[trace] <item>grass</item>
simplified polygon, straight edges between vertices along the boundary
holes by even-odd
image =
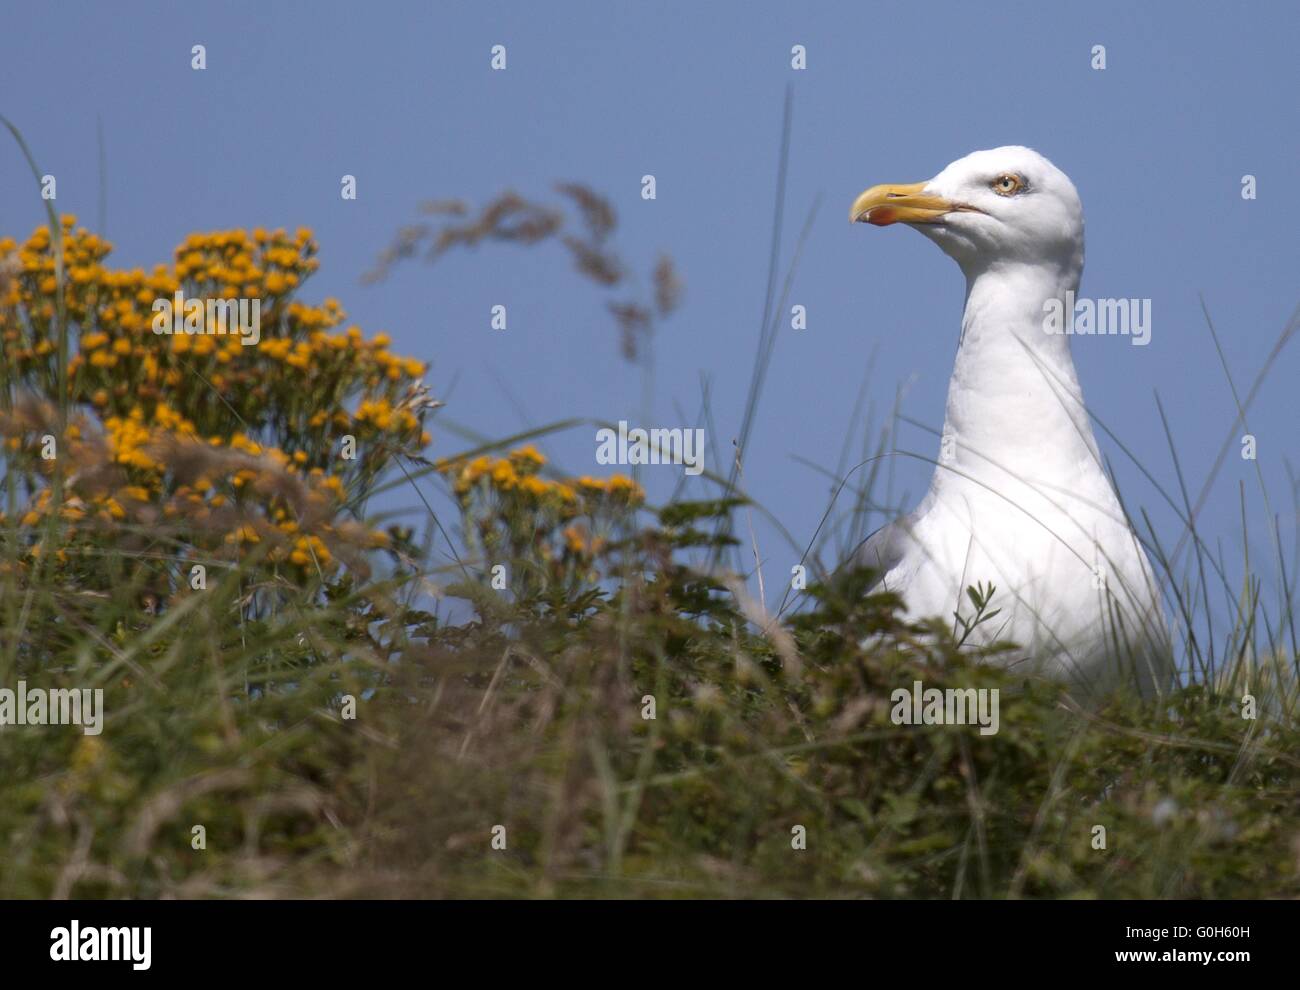
[[[906,623],[897,596],[869,593],[866,571],[830,583],[821,559],[840,560],[876,509],[895,429],[846,436],[841,464],[825,472],[852,501],[832,500],[812,541],[795,547],[813,579],[771,614],[745,591],[754,547],[742,463],[703,474],[703,491],[647,508],[633,489],[592,486],[576,510],[563,493],[581,486],[520,451],[555,426],[473,446],[448,463],[429,464],[410,446],[376,434],[365,470],[350,471],[338,505],[314,518],[335,566],[309,544],[310,566],[276,558],[272,535],[232,551],[219,532],[156,514],[198,470],[253,469],[171,446],[157,492],[138,511],[69,526],[61,511],[97,465],[63,456],[44,475],[26,452],[35,435],[98,419],[68,363],[82,337],[59,249],[54,308],[42,329],[59,347],[45,393],[14,371],[4,379],[5,463],[6,516],[0,527],[0,686],[101,687],[108,720],[99,737],[67,727],[0,728],[0,897],[1295,897],[1300,890],[1300,772],[1294,572],[1272,526],[1281,589],[1270,601],[1256,560],[1238,589],[1195,525],[1204,490],[1192,497],[1174,460],[1183,535],[1171,548],[1144,534],[1172,605],[1184,674],[1174,693],[1147,702],[1123,695],[1080,706],[1061,685],[1016,679],[942,620]],[[559,241],[601,291],[623,283],[608,241],[615,225],[597,196],[567,186],[587,231],[565,241],[563,213],[513,197],[466,222],[467,209],[434,204],[453,227],[407,233],[380,266],[408,257],[426,237],[436,249],[483,240]],[[930,687],[999,688],[1001,731],[893,725],[890,692],[917,679]],[[675,274],[659,266],[653,301],[621,300],[610,308],[629,356],[645,354]],[[397,524],[379,549],[365,539],[385,522],[365,508],[392,491],[414,492],[427,509],[423,541]],[[285,500],[310,501],[277,466],[255,462],[270,480],[227,527],[256,525]],[[287,451],[304,442],[287,395],[261,438]],[[746,420],[758,403],[772,335],[763,330]],[[438,517],[426,489],[437,483],[460,514],[459,526]],[[52,508],[37,524],[24,523],[25,500],[50,489]],[[210,564],[201,594],[186,583],[193,561]],[[1238,403],[1242,425],[1264,373]],[[1246,688],[1257,698],[1258,718],[1242,718]],[[778,220],[768,298],[776,295]],[[493,587],[493,564],[505,564],[506,588]],[[1296,334],[1291,321],[1273,356]]]

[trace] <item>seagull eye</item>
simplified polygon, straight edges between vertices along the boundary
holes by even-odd
[[[998,194],[1004,196],[1011,196],[1022,190],[1025,186],[1025,182],[1020,176],[1008,173],[1000,175],[992,182],[991,187]]]

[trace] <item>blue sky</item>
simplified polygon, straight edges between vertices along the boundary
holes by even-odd
[[[712,453],[727,462],[740,423],[762,316],[783,93],[793,83],[794,111],[782,273],[813,202],[822,197],[789,297],[808,309],[808,330],[780,332],[745,466],[749,489],[801,542],[810,538],[825,508],[829,483],[794,456],[834,468],[873,352],[870,398],[880,422],[903,384],[902,413],[937,429],[955,348],[964,284],[954,264],[913,231],[850,226],[846,208],[859,191],[881,181],[921,181],[971,150],[1015,143],[1038,148],[1074,179],[1086,208],[1088,254],[1082,293],[1152,299],[1152,343],[1136,348],[1123,338],[1075,338],[1074,353],[1089,404],[1170,492],[1178,486],[1153,396],[1161,394],[1193,498],[1206,478],[1236,410],[1199,305],[1202,293],[1221,335],[1230,372],[1243,395],[1300,299],[1300,199],[1296,4],[999,4],[537,3],[343,4],[14,5],[0,34],[0,110],[22,129],[42,169],[58,176],[58,208],[95,227],[100,209],[96,119],[106,134],[107,231],[122,266],[163,261],[186,232],[235,226],[313,226],[322,245],[321,268],[303,294],[338,297],[366,332],[390,331],[399,351],[431,361],[429,382],[457,421],[491,437],[575,415],[661,426],[694,425],[703,375],[712,383]],[[618,246],[633,268],[646,274],[661,250],[673,254],[687,287],[683,309],[660,327],[654,343],[653,409],[642,405],[643,371],[622,360],[604,295],[576,278],[561,250],[491,246],[401,268],[384,284],[363,287],[358,279],[422,200],[453,196],[480,203],[507,188],[545,198],[558,180],[584,181],[610,198],[619,215]],[[1248,417],[1286,546],[1296,541],[1295,500],[1286,460],[1296,469],[1300,395],[1300,342],[1278,360]],[[1245,482],[1255,560],[1267,560],[1266,519],[1254,467],[1232,450],[1202,516],[1203,534],[1232,561],[1242,555],[1238,482]],[[0,233],[23,235],[41,220],[41,205],[16,147],[0,143]],[[1178,520],[1138,470],[1103,437],[1130,507],[1147,506],[1163,542],[1177,541]],[[593,430],[581,429],[543,445],[568,471],[598,473]],[[928,465],[898,457],[894,496],[913,504],[928,483]],[[758,538],[771,575],[788,574],[793,552],[760,520]],[[905,424],[897,445],[931,458],[938,440]],[[656,467],[644,476],[652,498],[672,490],[674,469]],[[487,316],[494,303],[509,305],[509,330],[493,334]],[[455,453],[463,443],[435,425],[435,454]],[[339,198],[341,175],[358,177],[357,201]],[[507,46],[507,71],[489,70],[494,44]],[[207,70],[190,69],[191,45],[206,45]],[[807,70],[790,69],[792,45],[807,47]],[[1241,199],[1241,177],[1257,176],[1258,199]],[[655,175],[657,199],[641,200],[640,178]],[[1106,70],[1089,67],[1095,44],[1106,46]]]

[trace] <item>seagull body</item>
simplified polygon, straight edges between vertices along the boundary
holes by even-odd
[[[901,593],[909,617],[975,618],[966,588],[981,584],[997,588],[988,609],[1001,611],[975,628],[970,642],[1012,641],[1022,648],[1001,661],[1096,692],[1127,681],[1146,695],[1167,685],[1170,672],[1169,635],[1150,563],[1125,515],[1103,466],[1065,334],[1048,332],[1045,314],[1051,302],[1078,290],[1084,257],[1082,206],[1071,180],[1045,158],[1027,147],[1006,147],[972,154],[953,163],[928,183],[874,186],[855,201],[850,219],[884,226],[901,221],[926,235],[957,261],[967,279],[965,307],[936,469],[928,491],[916,510],[873,533],[855,554],[855,563],[878,571],[882,587]]]

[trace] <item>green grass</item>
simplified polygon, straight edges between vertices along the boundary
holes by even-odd
[[[75,589],[43,589],[34,596],[18,658],[7,649],[0,681],[105,687],[108,723],[98,738],[64,727],[0,731],[6,773],[0,788],[0,896],[385,896],[1260,897],[1300,893],[1300,732],[1280,695],[1261,694],[1259,719],[1243,720],[1233,693],[1198,684],[1150,704],[1123,698],[1080,709],[1053,684],[1021,683],[958,646],[938,623],[926,630],[901,623],[893,596],[863,596],[851,581],[839,598],[817,586],[818,604],[790,622],[790,638],[760,636],[722,585],[672,560],[709,537],[681,522],[645,528],[611,551],[610,567],[627,575],[612,592],[506,597],[477,583],[446,590],[474,604],[474,618],[447,626],[403,602],[400,582],[357,589],[351,596],[241,623],[233,576],[191,608],[144,617],[129,598],[81,600]],[[1000,732],[982,737],[975,727],[908,727],[889,722],[889,692],[912,682],[1002,689]],[[343,694],[358,698],[356,719],[339,718]],[[193,826],[206,829],[206,849],[191,848]],[[505,826],[506,849],[492,849],[493,827]],[[806,849],[791,847],[794,827],[806,829]],[[655,719],[643,718],[646,695],[655,697]],[[1094,848],[1096,826],[1105,827],[1105,849]]]

